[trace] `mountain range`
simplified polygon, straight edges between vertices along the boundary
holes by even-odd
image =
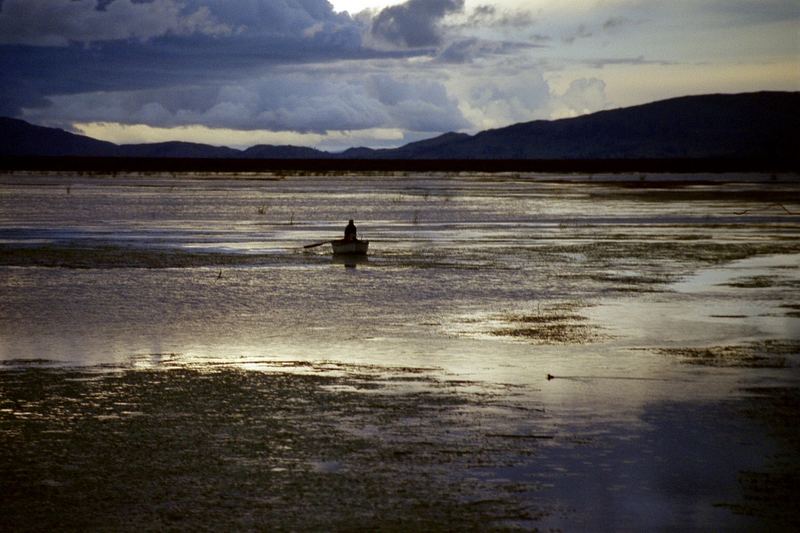
[[[33,157],[56,156],[150,158],[233,159],[286,159],[499,160],[505,159],[570,160],[634,159],[701,159],[708,158],[796,160],[800,139],[800,92],[766,92],[688,96],[557,120],[538,120],[480,132],[476,134],[450,133],[391,149],[352,148],[336,154],[307,147],[258,145],[242,150],[219,146],[182,142],[119,145],[57,129],[33,125],[18,119],[0,117],[0,157]]]

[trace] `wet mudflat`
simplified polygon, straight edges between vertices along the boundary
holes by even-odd
[[[373,369],[353,369],[362,375],[333,378],[310,366],[308,374],[218,368],[118,371],[107,374],[29,368],[1,373],[4,393],[2,424],[3,524],[14,529],[92,529],[133,530],[160,528],[214,529],[271,528],[283,529],[390,528],[463,528],[504,521],[527,522],[537,515],[527,499],[514,497],[532,487],[465,472],[513,465],[535,450],[535,444],[485,432],[481,427],[482,411],[502,402],[488,392],[456,393],[453,385],[429,381],[424,372],[408,369],[370,378]],[[418,392],[397,393],[391,386],[394,379],[420,385]]]
[[[791,176],[638,176],[520,176],[516,175],[294,176],[270,180],[155,176],[102,177],[10,175],[0,179],[0,426],[3,529],[218,529],[223,528],[456,530],[498,528],[592,530],[792,528],[799,523],[792,501],[799,481],[797,415],[800,354],[800,273],[800,184]],[[332,261],[324,247],[305,252],[301,245],[338,236],[348,218],[355,218],[373,253],[366,262]]]

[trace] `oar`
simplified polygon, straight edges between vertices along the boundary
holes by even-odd
[[[306,249],[315,247],[330,243],[333,241],[321,241],[323,242],[313,243],[315,244],[304,245],[304,249],[305,247]]]

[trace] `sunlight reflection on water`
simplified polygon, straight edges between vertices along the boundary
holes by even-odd
[[[372,359],[410,357],[416,364],[455,345],[480,360],[490,353],[493,367],[505,359],[518,362],[525,338],[504,339],[491,333],[500,327],[490,322],[503,314],[525,314],[549,302],[587,303],[602,300],[609,291],[672,290],[691,293],[718,284],[730,269],[761,268],[767,274],[796,260],[796,255],[779,256],[771,262],[755,257],[722,269],[710,269],[667,287],[657,281],[696,268],[691,257],[681,260],[681,248],[723,242],[769,243],[775,237],[797,236],[797,216],[733,216],[741,206],[715,200],[714,192],[688,202],[672,191],[632,191],[602,184],[543,182],[511,176],[485,177],[434,175],[397,178],[353,176],[293,177],[279,181],[146,178],[4,178],[0,240],[18,247],[44,243],[74,247],[108,246],[134,250],[180,250],[228,254],[230,265],[172,269],[7,269],[3,284],[4,320],[3,358],[31,357],[90,363],[118,361],[136,353],[181,353],[186,357],[213,358],[235,357]],[[362,236],[372,241],[371,258],[362,264],[330,259],[328,245],[304,251],[301,245],[338,236],[346,220],[355,217]],[[636,316],[614,316],[612,306],[588,312],[602,326],[630,332]],[[679,254],[649,256],[647,245],[673,246]],[[256,263],[237,265],[236,256],[253,256]],[[717,314],[734,314],[730,304]],[[765,324],[751,325],[756,336]],[[58,183],[70,183],[68,194]],[[719,336],[729,335],[722,323]]]

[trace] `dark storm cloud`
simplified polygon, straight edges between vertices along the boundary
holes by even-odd
[[[0,115],[11,115],[48,125],[70,126],[75,123],[102,122],[166,127],[200,125],[215,128],[308,132],[315,133],[377,129],[402,130],[404,135],[495,126],[552,114],[569,116],[605,106],[602,79],[576,83],[564,94],[556,94],[547,81],[546,70],[618,64],[633,66],[653,63],[650,57],[681,61],[679,54],[664,53],[657,43],[670,43],[671,31],[681,36],[704,35],[710,22],[722,27],[728,43],[738,28],[764,21],[797,19],[797,0],[704,0],[700,2],[656,3],[644,0],[604,3],[578,9],[563,4],[532,10],[527,3],[478,2],[465,11],[465,0],[413,0],[378,11],[366,11],[354,16],[335,12],[328,0],[0,0]],[[599,46],[607,46],[606,58],[597,58]],[[649,29],[662,32],[655,40]]]
[[[140,123],[160,127],[171,127],[197,124],[244,130],[266,129],[276,131],[290,130],[305,133],[325,133],[331,130],[356,130],[391,127],[412,131],[436,132],[462,129],[469,126],[454,100],[440,83],[419,77],[400,79],[389,74],[372,74],[354,77],[347,72],[275,72],[261,77],[234,81],[218,86],[167,88],[111,93],[99,92],[52,97],[60,119],[68,124],[74,122],[105,122]],[[39,111],[29,111],[28,118],[41,121],[52,110],[44,109]]]
[[[336,13],[326,0],[111,0],[5,0],[0,23],[0,114],[22,116],[34,122],[65,127],[77,122],[103,122],[170,127],[192,125],[238,129],[324,133],[328,131],[385,128],[436,132],[469,127],[457,104],[439,81],[370,71],[367,65],[360,75],[328,69],[326,65],[390,59],[419,54],[419,50],[373,50],[363,45],[362,36],[369,29],[368,21],[357,21],[346,14]]]
[[[462,11],[464,6],[464,0],[408,0],[406,3],[385,8],[372,21],[372,35],[387,42],[398,46],[414,48],[437,46],[442,43],[443,37],[440,22],[446,15]]]
[[[189,5],[175,0],[152,0],[138,3],[121,0],[106,4],[100,10],[95,0],[5,0],[0,15],[0,44],[21,44],[37,46],[66,46],[73,42],[86,43],[125,39],[133,39],[144,41],[163,35],[219,35],[230,33],[232,28],[215,17],[206,6]]]
[[[333,130],[385,128],[432,132],[462,129],[470,126],[440,80],[370,69],[371,60],[388,60],[419,55],[432,55],[436,50],[416,47],[441,41],[441,17],[463,8],[463,0],[413,0],[397,9],[379,13],[374,20],[336,13],[326,0],[5,0],[0,15],[0,115],[21,116],[31,121],[68,128],[75,122],[105,122],[169,127],[191,125],[250,130],[261,129],[321,133]],[[403,45],[389,50],[369,48],[362,39],[373,29],[397,32],[390,37]],[[325,67],[336,64],[349,65],[344,73]]]
[[[192,85],[211,86],[228,83],[233,79],[246,78],[280,65],[375,57],[376,53],[349,45],[349,40],[333,34],[319,34],[306,39],[285,39],[270,37],[229,39],[222,43],[213,39],[192,39],[190,44],[186,39],[165,38],[154,44],[110,42],[88,47],[77,45],[56,48],[13,46],[0,46],[0,108],[4,114],[14,114],[22,107],[40,105],[44,96],[72,94],[97,91],[123,91]]]
[[[437,132],[471,128],[457,100],[448,93],[446,65],[455,65],[494,55],[509,54],[522,45],[465,38],[454,41],[443,21],[447,15],[462,12],[464,0],[414,0],[382,11],[353,18],[347,13],[336,13],[326,0],[4,0],[0,17],[0,113],[48,125],[70,128],[73,123],[102,122],[170,127],[195,125],[246,130],[294,131],[307,133],[382,128],[400,129],[406,132]],[[440,77],[431,71],[403,72],[393,60],[423,55],[439,63]],[[369,44],[379,40],[395,46],[371,48]],[[478,10],[488,16],[495,12],[486,6]]]
[[[48,96],[100,91],[125,91],[193,85],[218,86],[240,78],[248,78],[280,65],[400,56],[409,52],[371,50],[362,45],[364,25],[345,14],[335,13],[327,0],[154,0],[146,1],[118,0],[98,2],[94,0],[4,0],[0,14],[0,114],[18,115],[22,108],[42,106]]]

